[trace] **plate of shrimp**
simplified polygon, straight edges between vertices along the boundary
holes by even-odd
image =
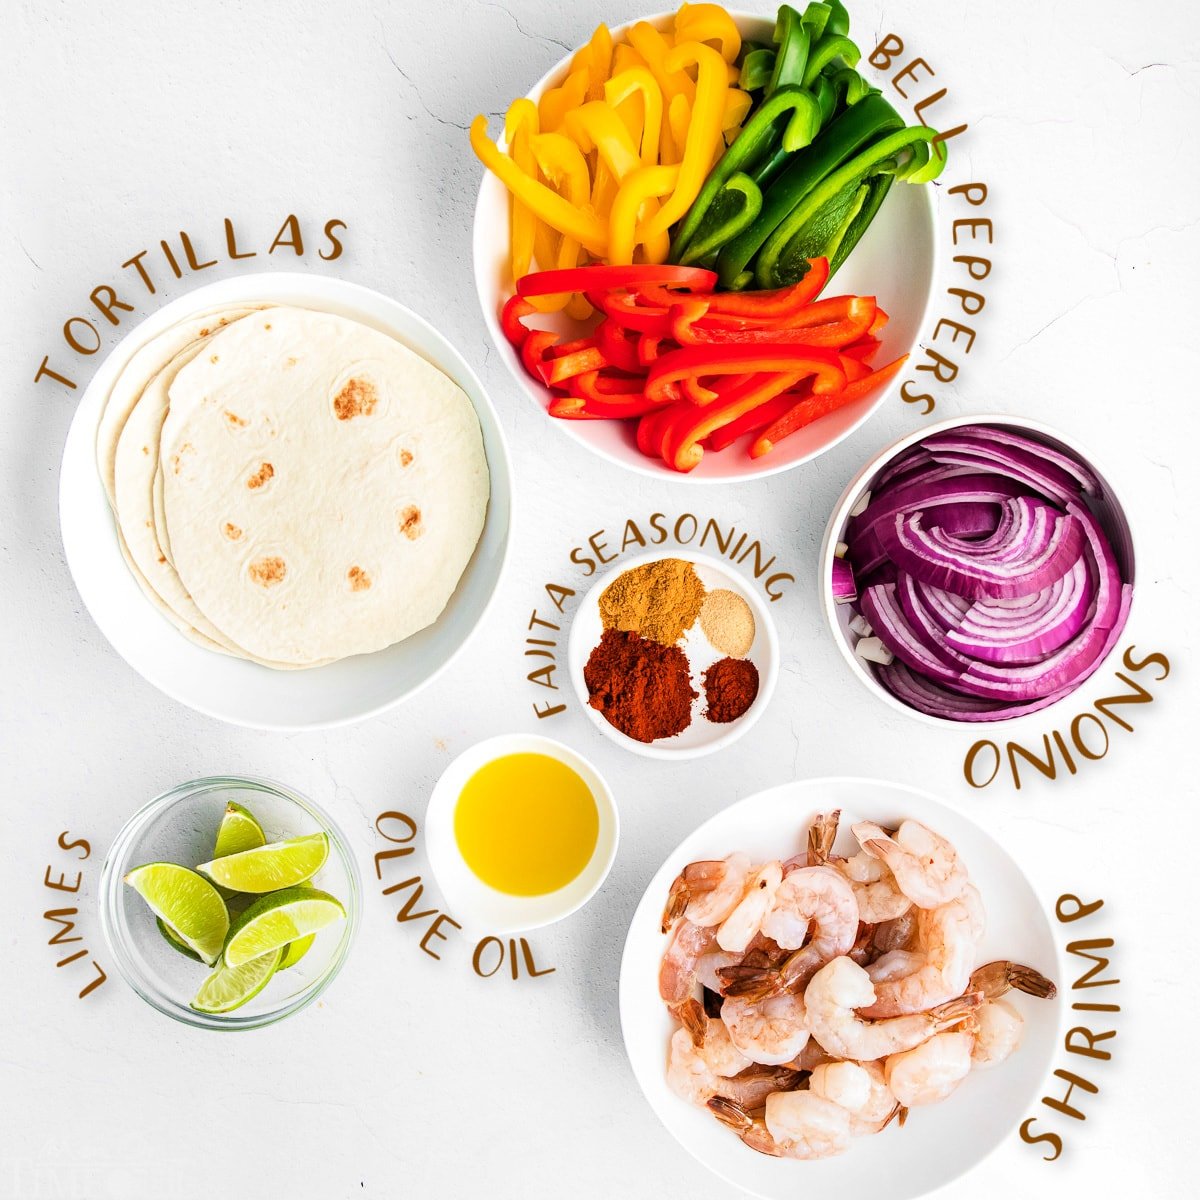
[[[1052,1066],[1063,1011],[1055,986],[1060,966],[1050,921],[1026,877],[1009,853],[967,818],[919,790],[875,779],[833,778],[790,783],[737,802],[692,833],[659,869],[635,913],[624,951],[620,984],[621,1023],[631,1065],[653,1110],[691,1154],[728,1182],[769,1200],[793,1198],[801,1187],[836,1187],[885,1200],[909,1200],[946,1185],[1015,1133]]]

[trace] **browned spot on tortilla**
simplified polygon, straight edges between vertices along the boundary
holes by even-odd
[[[276,585],[283,581],[286,574],[286,562],[279,556],[268,556],[252,561],[249,566],[249,574],[252,581],[265,588]]]
[[[351,590],[357,592],[369,589],[372,585],[371,577],[360,567],[356,565],[350,568],[347,574],[350,584]]]
[[[242,529],[231,522],[226,522],[223,528],[223,532],[225,537],[232,541],[236,541],[242,537],[243,533]]]
[[[347,420],[360,415],[371,415],[377,403],[378,395],[374,386],[368,379],[352,378],[342,388],[335,397],[333,403],[334,414],[338,420]]]
[[[270,323],[265,323],[264,325],[264,329],[269,331],[272,327]]]
[[[416,506],[410,505],[399,511],[399,528],[404,535],[411,540],[418,538],[423,532],[421,521],[421,512]]]
[[[200,330],[200,337],[207,337],[210,332],[210,328],[205,327]]]
[[[214,354],[210,356],[210,362],[214,364],[219,361],[219,356]]]
[[[402,449],[400,453],[400,462],[402,467],[407,467],[413,462],[413,455],[408,449]]]
[[[172,455],[171,460],[173,472],[178,475],[180,473],[182,464],[182,456],[187,453],[195,450],[191,442],[182,444],[178,453]]]
[[[158,557],[158,561],[161,565],[167,561],[164,555],[160,554]]]
[[[285,369],[293,367],[297,363],[298,359],[294,356],[288,356],[285,361]]]
[[[242,428],[247,425],[247,420],[228,410],[225,410],[224,415],[226,422],[231,426]]]
[[[274,469],[272,464],[268,462],[263,462],[257,472],[250,476],[247,482],[247,487],[252,490],[261,488],[270,479],[274,476]]]
[[[146,455],[150,454],[149,453],[149,447],[144,445],[142,448],[142,453]]]

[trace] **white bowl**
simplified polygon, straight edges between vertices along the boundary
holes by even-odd
[[[580,909],[600,889],[615,859],[619,838],[619,819],[614,797],[601,775],[587,759],[562,743],[539,735],[511,734],[486,739],[463,752],[444,771],[432,793],[426,815],[427,852],[432,871],[447,901],[447,911],[470,929],[497,934],[523,932],[555,923]],[[515,896],[485,885],[467,866],[458,848],[454,830],[454,815],[462,789],[476,770],[500,757],[524,753],[542,754],[557,759],[575,771],[587,785],[595,801],[599,817],[597,843],[589,862],[575,879],[553,893],[539,896]]]
[[[869,665],[854,653],[854,636],[848,626],[852,618],[851,605],[836,603],[832,590],[832,566],[837,546],[843,539],[852,509],[892,460],[908,448],[946,430],[967,425],[993,425],[1040,440],[1053,449],[1071,455],[1093,471],[1101,487],[1093,507],[1115,553],[1124,583],[1134,583],[1135,557],[1132,532],[1116,492],[1089,452],[1060,432],[1039,422],[1007,414],[958,416],[925,427],[890,444],[870,459],[845,488],[827,525],[818,565],[818,587],[827,621],[839,650],[857,679],[893,709],[935,726],[964,728],[968,723],[924,713],[902,702],[878,682]],[[1072,696],[1078,687],[1044,709],[1031,714],[990,722],[970,723],[970,727],[986,729],[988,725],[1003,725],[1015,720],[1034,720]],[[1113,651],[1109,651],[1089,678],[1093,678]]]
[[[239,725],[285,731],[328,727],[360,720],[398,704],[432,681],[458,654],[486,612],[500,580],[509,544],[511,489],[509,459],[499,421],[479,379],[463,357],[432,326],[398,302],[366,288],[328,277],[272,272],[228,279],[200,288],[172,302],[134,328],[104,360],[83,396],[65,444],[60,481],[60,522],[67,562],[86,606],[111,645],[142,676],[166,694],[198,711]],[[142,344],[188,315],[234,302],[265,301],[320,309],[349,317],[389,334],[429,360],[457,382],[470,397],[479,419],[491,477],[491,495],[482,537],[456,591],[436,623],[404,641],[377,652],[302,671],[278,671],[207,650],[185,639],[148,601],[126,565],[95,461],[96,432],[105,398],[122,367]]]
[[[936,271],[933,190],[929,185],[894,185],[871,226],[829,286],[829,294],[875,295],[890,316],[876,360],[881,365],[911,351],[924,327]],[[604,459],[645,475],[697,483],[726,483],[768,476],[793,468],[830,449],[857,429],[893,394],[898,378],[876,394],[827,416],[785,439],[768,455],[752,460],[748,454],[749,436],[720,453],[707,452],[698,467],[685,475],[641,454],[636,447],[633,421],[576,421],[544,417],[547,422]],[[476,206],[473,235],[474,274],[479,300],[494,346],[522,392],[545,414],[549,390],[530,378],[499,326],[499,311],[514,289],[511,277],[508,193],[503,184],[485,168]],[[753,13],[731,12],[745,38],[770,42],[774,21]],[[565,75],[572,56],[568,54],[528,92],[535,102]],[[674,14],[658,14],[645,19],[661,27]],[[612,29],[614,42],[636,21]],[[558,328],[580,328],[569,321]]]
[[[877,1200],[911,1200],[945,1185],[979,1162],[1006,1138],[1015,1137],[1017,1127],[1030,1110],[1058,1052],[1065,976],[1050,922],[1034,890],[1010,854],[979,827],[923,792],[876,779],[833,778],[794,782],[749,797],[719,813],[684,840],[656,873],[634,915],[622,960],[619,1003],[624,1040],[634,1074],[655,1113],[690,1154],[729,1183],[768,1200],[793,1200],[798,1196],[870,1196]],[[811,816],[840,807],[847,849],[851,822],[870,817],[889,827],[908,816],[924,822],[953,841],[981,892],[989,925],[977,960],[1009,959],[1031,965],[1061,984],[1057,1000],[1036,1000],[1014,992],[1005,997],[1026,1017],[1023,1044],[1005,1064],[972,1073],[952,1096],[938,1105],[912,1110],[902,1131],[894,1123],[880,1134],[856,1139],[846,1155],[822,1160],[803,1161],[769,1158],[747,1147],[711,1115],[676,1096],[667,1086],[665,1071],[668,1040],[675,1026],[658,995],[658,968],[669,938],[660,933],[660,917],[671,882],[686,863],[723,856],[740,848],[761,860],[784,857],[801,849]]]
[[[649,758],[680,761],[710,754],[732,744],[749,731],[770,702],[778,677],[780,652],[774,623],[761,596],[726,562],[708,555],[680,551],[671,553],[653,552],[626,560],[598,580],[584,596],[574,615],[568,641],[568,669],[574,692],[590,721],[609,739],[625,749]],[[709,722],[704,716],[705,703],[702,677],[705,670],[724,656],[711,646],[697,621],[680,642],[689,662],[693,689],[699,694],[692,707],[692,722],[680,735],[650,743],[639,742],[618,730],[597,710],[590,705],[583,669],[594,647],[600,642],[604,630],[598,603],[603,592],[612,581],[630,569],[668,557],[692,563],[706,589],[727,588],[742,597],[750,607],[755,620],[755,638],[747,655],[759,671],[759,692],[745,715],[727,724]]]

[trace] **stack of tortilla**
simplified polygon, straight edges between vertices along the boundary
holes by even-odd
[[[434,623],[453,594],[481,536],[489,494],[488,470],[476,411],[461,388],[433,365],[388,335],[340,315],[288,306],[230,306],[183,320],[140,347],[117,376],[101,416],[96,455],[129,567],[151,601],[186,636],[210,649],[276,668],[310,667],[389,646]]]

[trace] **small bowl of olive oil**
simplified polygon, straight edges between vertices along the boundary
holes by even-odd
[[[614,861],[619,837],[619,819],[612,793],[594,766],[570,747],[543,736],[516,734],[491,738],[472,747],[452,761],[434,788],[425,819],[430,866],[447,901],[447,911],[462,923],[497,934],[527,931],[559,921],[584,905],[601,887]]]

